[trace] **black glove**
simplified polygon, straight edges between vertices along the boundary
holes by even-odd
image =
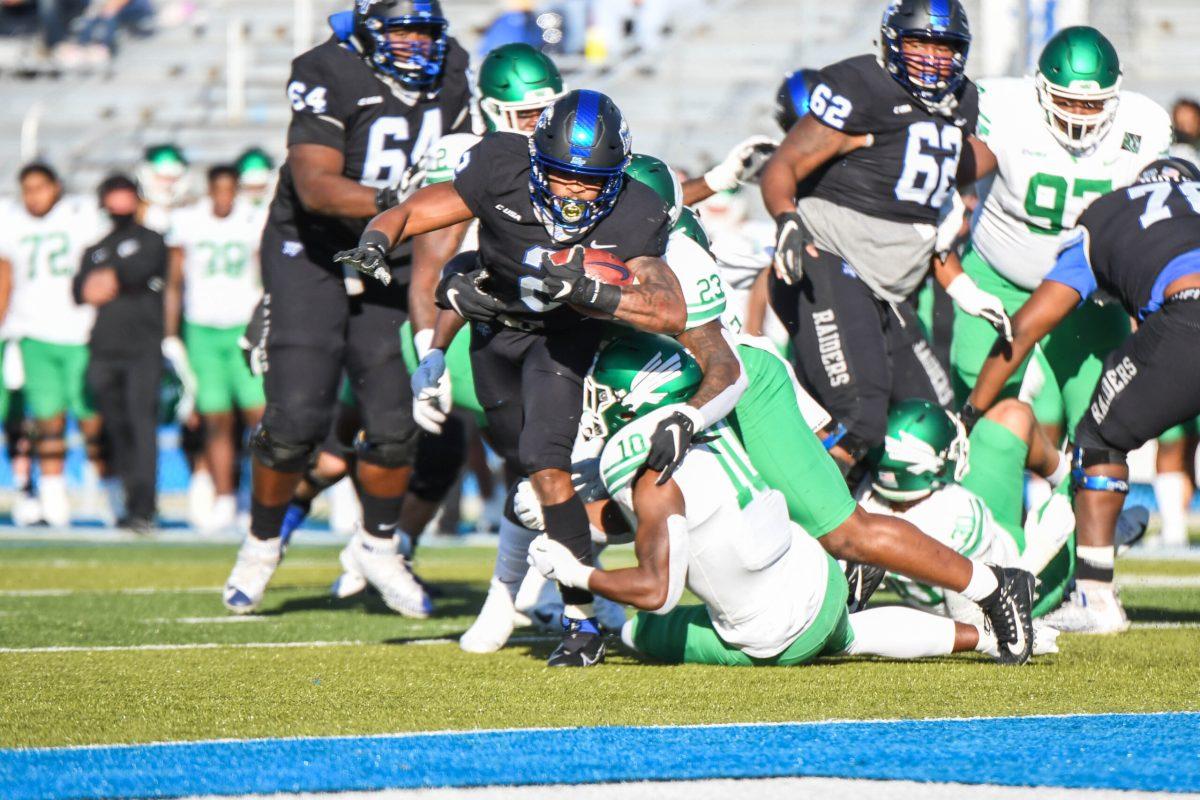
[[[620,301],[621,291],[619,287],[606,284],[586,274],[584,267],[584,248],[577,245],[571,249],[569,262],[562,265],[555,264],[548,253],[543,256],[542,264],[543,272],[541,289],[534,290],[533,296],[544,303],[563,302],[579,307],[596,310],[611,316],[615,314]]]
[[[786,283],[790,285],[799,281],[803,274],[803,261],[806,255],[805,250],[814,240],[798,212],[785,212],[776,217],[777,227],[774,263],[777,276]]]
[[[983,417],[983,413],[969,402],[967,402],[958,413],[958,417],[963,426],[968,434],[970,433],[978,421]]]
[[[655,484],[661,485],[670,479],[681,463],[695,436],[696,424],[694,417],[681,410],[672,413],[661,420],[650,438],[650,446],[645,464],[648,469],[662,472]],[[691,412],[699,417],[698,412]]]
[[[264,298],[255,308],[251,318],[238,342],[240,348],[247,365],[252,375],[259,376],[264,374],[268,369],[266,343],[267,332],[269,328],[269,298]]]
[[[373,277],[384,285],[389,285],[392,279],[391,273],[386,263],[386,256],[390,243],[387,236],[378,231],[368,230],[363,235],[358,246],[352,249],[338,252],[334,256],[334,262],[341,265],[347,265],[362,273]]]
[[[453,311],[465,319],[486,324],[495,321],[497,315],[504,311],[504,304],[481,288],[480,283],[484,273],[480,268],[471,272],[458,272],[445,277],[438,285],[435,296],[438,307]]]
[[[381,188],[376,192],[375,203],[377,211],[381,213],[399,204],[413,193],[420,187],[424,180],[426,173],[423,167],[423,161],[408,167],[410,168],[404,173],[398,186]]]

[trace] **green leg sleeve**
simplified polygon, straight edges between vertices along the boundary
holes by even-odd
[[[958,403],[964,402],[974,386],[981,367],[997,338],[995,329],[983,320],[964,313],[956,305],[950,354],[952,379]],[[972,247],[963,256],[963,268],[980,288],[993,294],[999,298],[1010,315],[1015,313],[1030,295],[1001,276],[980,257]],[[1023,363],[1005,385],[1001,397],[1016,397],[1024,374],[1025,365]]]
[[[738,350],[749,376],[749,387],[729,419],[750,457],[752,464],[769,486],[780,491],[786,498],[790,518],[813,536],[818,538],[837,528],[853,513],[856,504],[848,489],[837,465],[805,422],[800,412],[797,395],[787,368],[775,355],[753,347],[741,346]]]
[[[1053,376],[1061,390],[1068,436],[1072,436],[1076,426],[1088,407],[1101,375],[1104,358],[1130,335],[1130,321],[1123,309],[1116,305],[1101,306],[1089,301],[1073,312],[1042,342],[1041,346]]]
[[[702,605],[679,606],[663,616],[640,611],[632,621],[632,639],[638,651],[658,661],[669,663],[686,663],[731,666],[752,666],[756,662],[740,650],[724,642],[713,628],[707,609]]]
[[[1014,534],[1019,551],[1023,552],[1025,544],[1022,525],[1024,472],[1028,455],[1028,446],[1014,433],[999,423],[986,418],[979,421],[970,435],[969,469],[961,484],[983,500],[997,522]]]
[[[1062,393],[1054,376],[1050,365],[1040,347],[1036,347],[1031,359],[1031,363],[1035,361],[1045,378],[1042,389],[1032,399],[1032,407],[1036,418],[1041,424],[1062,427],[1065,422],[1065,416]]]

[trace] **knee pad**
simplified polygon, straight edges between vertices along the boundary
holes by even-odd
[[[412,430],[400,438],[374,442],[366,437],[365,432],[361,432],[355,442],[355,452],[358,458],[367,463],[384,468],[397,468],[407,466],[413,462],[417,446],[417,430],[414,425]]]
[[[1088,467],[1105,464],[1116,464],[1125,465],[1127,461],[1127,454],[1116,449],[1097,447],[1076,447],[1074,451],[1071,474],[1073,488],[1095,491],[1106,491],[1127,494],[1129,490],[1129,484],[1127,480],[1106,476],[1089,476],[1085,471]]]
[[[310,457],[316,446],[310,443],[293,443],[282,440],[273,435],[260,425],[250,437],[250,449],[263,465],[278,471],[291,473],[302,472],[308,467]]]
[[[466,451],[465,433],[460,421],[452,416],[447,418],[442,434],[437,436],[425,433],[418,437],[413,474],[409,484],[409,491],[418,498],[433,503],[440,503],[454,486],[458,479],[465,461]]]

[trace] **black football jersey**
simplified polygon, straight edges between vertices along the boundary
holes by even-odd
[[[850,135],[870,134],[873,142],[834,160],[817,174],[815,188],[803,192],[875,217],[899,222],[936,223],[939,209],[955,187],[959,159],[968,136],[975,132],[978,114],[978,94],[975,85],[967,79],[958,90],[958,105],[951,117],[932,113],[903,89],[873,55],[862,55],[839,62],[820,71],[820,81],[810,96],[810,113],[825,125]]]
[[[472,130],[471,93],[467,73],[469,56],[452,38],[448,47],[440,91],[434,97],[404,90],[382,78],[356,53],[333,37],[294,59],[287,92],[293,111],[286,144],[318,144],[344,153],[343,176],[376,189],[399,185],[404,175],[444,134]],[[308,212],[300,202],[289,163],[282,165],[278,188],[270,209],[269,222],[285,240],[300,240],[313,260],[329,263],[334,252],[354,247],[369,220],[330,217]],[[403,261],[409,248],[393,252],[392,262]]]
[[[1097,288],[1120,302],[1131,316],[1139,317],[1162,302],[1161,294],[1166,285],[1156,286],[1165,267],[1178,256],[1200,248],[1200,182],[1173,183],[1160,182],[1137,185],[1110,193],[1094,201],[1078,219],[1077,225],[1086,231],[1086,254]]]
[[[553,328],[577,318],[576,312],[555,303],[551,308],[532,295],[541,286],[542,256],[577,245],[610,251],[623,262],[642,256],[661,256],[665,251],[670,226],[668,210],[660,197],[651,189],[638,181],[626,180],[611,212],[586,234],[573,243],[556,242],[535,215],[530,192],[530,161],[528,137],[508,132],[490,132],[462,158],[453,184],[479,222],[479,260],[488,273],[485,289],[506,303],[508,314],[519,319],[536,319]]]

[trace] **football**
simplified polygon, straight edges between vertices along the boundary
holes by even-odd
[[[593,248],[584,248],[584,267],[587,274],[605,283],[620,286],[630,285],[634,283],[633,274],[626,264],[609,251]],[[565,264],[570,259],[573,247],[555,252],[551,256],[552,262],[559,265]]]

